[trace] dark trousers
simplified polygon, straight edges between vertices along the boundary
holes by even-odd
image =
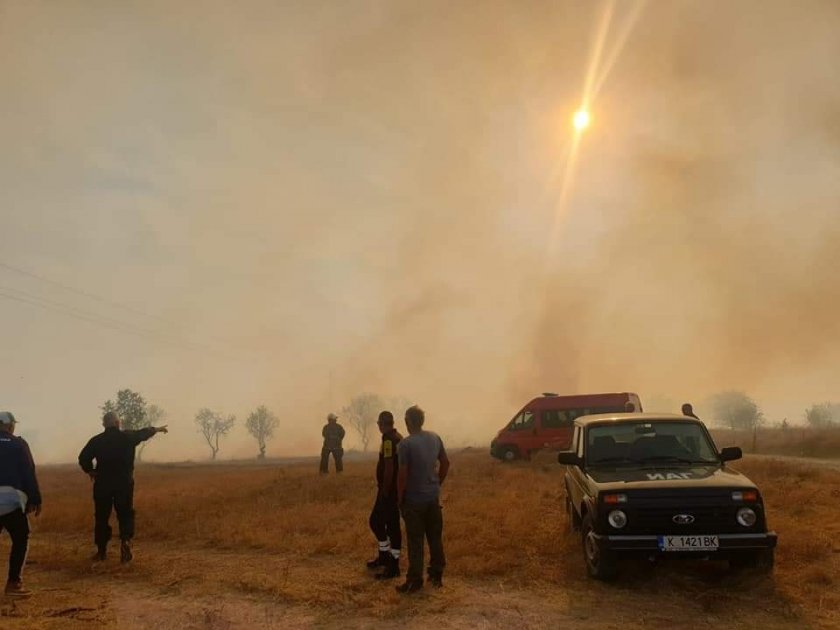
[[[121,540],[131,540],[134,535],[134,526],[135,514],[133,506],[133,497],[134,485],[133,481],[114,481],[96,480],[93,491],[95,510],[95,522],[94,537],[97,547],[106,546],[111,537],[112,531],[109,522],[112,509],[116,512]]]
[[[371,529],[378,541],[390,541],[391,548],[397,550],[401,549],[402,538],[400,522],[400,514],[397,502],[396,491],[393,489],[390,497],[383,497],[381,493],[378,493],[369,520],[369,524]]]
[[[443,525],[442,510],[437,500],[425,503],[404,503],[402,513],[405,524],[408,547],[409,566],[406,577],[408,581],[422,581],[424,562],[424,539],[428,543],[430,558],[428,572],[429,576],[441,577],[446,563],[442,540]]]
[[[28,550],[28,543],[30,530],[27,516],[20,508],[15,511],[0,517],[0,533],[5,529],[10,535],[12,543],[9,560],[8,582],[17,582],[21,580],[21,576]]]
[[[343,472],[343,448],[333,449],[323,448],[321,453],[320,470],[321,473],[328,473],[329,467],[329,455],[332,454],[334,459],[336,472]]]

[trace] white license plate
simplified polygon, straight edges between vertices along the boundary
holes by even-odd
[[[714,551],[718,550],[719,544],[718,536],[708,535],[676,535],[672,536],[658,536],[658,544],[661,551]]]

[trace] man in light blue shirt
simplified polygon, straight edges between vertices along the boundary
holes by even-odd
[[[445,560],[442,538],[443,524],[441,507],[439,502],[440,488],[448,473],[450,465],[442,440],[437,434],[422,429],[426,413],[416,404],[405,412],[405,421],[409,436],[400,441],[398,448],[399,465],[398,482],[398,496],[406,531],[409,565],[405,583],[397,587],[398,592],[408,594],[416,592],[423,588],[424,540],[428,541],[430,558],[428,573],[429,582],[434,586],[441,587]]]

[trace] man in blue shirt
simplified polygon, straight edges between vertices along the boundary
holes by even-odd
[[[9,412],[0,412],[0,532],[5,529],[11,537],[12,543],[9,561],[8,579],[5,589],[6,596],[25,597],[31,593],[23,588],[21,575],[26,558],[30,531],[27,515],[33,512],[36,517],[41,513],[41,497],[35,471],[35,467],[28,444],[21,438],[14,436],[16,418]]]
[[[426,413],[416,404],[405,412],[405,421],[409,436],[400,441],[398,448],[399,465],[398,478],[398,498],[406,528],[409,564],[405,583],[397,587],[398,592],[408,594],[419,591],[423,586],[424,539],[428,541],[430,558],[428,573],[429,582],[434,586],[441,587],[445,558],[442,540],[443,523],[441,507],[439,502],[440,488],[448,473],[450,465],[442,440],[437,434],[422,429]]]

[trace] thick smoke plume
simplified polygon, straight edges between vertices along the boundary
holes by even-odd
[[[644,399],[701,400],[717,390],[747,389],[773,417],[798,414],[813,401],[838,399],[835,365],[840,357],[840,80],[840,11],[835,1],[648,2],[592,106],[593,124],[583,137],[568,197],[559,202],[573,112],[579,105],[596,24],[606,5],[590,2],[410,3],[147,3],[114,5],[7,3],[0,8],[0,67],[5,97],[0,107],[0,231],[6,236],[0,261],[108,299],[102,303],[0,267],[3,298],[0,406],[13,410],[44,459],[69,460],[97,425],[98,405],[127,386],[168,410],[173,432],[146,450],[150,460],[206,457],[190,418],[203,406],[244,417],[262,403],[278,414],[281,426],[268,454],[315,453],[324,416],[364,390],[425,405],[430,425],[456,444],[485,444],[523,402],[542,391],[636,390]],[[256,446],[240,425],[219,456],[256,456]],[[104,325],[104,318],[155,332],[150,338]],[[628,3],[616,3],[612,37],[631,10]],[[54,301],[51,309],[24,301],[20,291]],[[83,320],[55,307],[56,302],[98,317]]]

